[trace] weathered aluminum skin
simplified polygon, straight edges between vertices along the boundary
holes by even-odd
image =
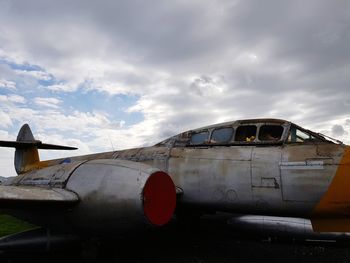
[[[211,133],[217,127],[233,127],[235,131],[238,126],[255,124],[258,128],[266,124],[279,124],[284,128],[280,141],[266,143],[257,139],[253,142],[232,142],[221,145],[209,142],[202,145],[191,145],[188,140],[193,131],[188,131],[170,138],[154,146],[69,158],[69,164],[63,164],[67,158],[42,162],[43,167],[52,166],[41,170],[37,170],[19,177],[11,183],[17,185],[36,185],[41,182],[50,186],[64,188],[77,193],[83,204],[69,214],[68,218],[73,222],[75,217],[78,227],[85,228],[92,225],[87,222],[93,222],[97,232],[101,225],[112,226],[117,219],[121,226],[127,226],[130,214],[141,214],[139,197],[143,181],[147,176],[146,167],[158,168],[168,173],[177,187],[181,188],[183,193],[178,201],[179,205],[203,212],[225,211],[237,213],[272,215],[309,218],[318,202],[326,192],[336,173],[346,146],[325,141],[320,142],[286,143],[291,123],[283,120],[269,119],[259,119],[223,123],[201,128],[194,131],[207,130]],[[123,211],[123,216],[118,217],[118,211]],[[127,169],[122,168],[125,161]],[[114,202],[116,198],[123,201]]]
[[[329,142],[311,143],[286,143],[291,123],[287,121],[275,119],[255,119],[230,122],[204,127],[195,131],[207,130],[211,131],[218,127],[232,127],[236,130],[237,126],[254,124],[258,127],[267,124],[278,124],[284,127],[283,134],[281,140],[275,143],[266,143],[258,140],[254,143],[245,143],[222,145],[209,144],[200,147],[188,145],[188,138],[193,131],[188,131],[168,139],[154,146],[70,158],[73,162],[90,160],[102,158],[113,158],[145,163],[167,172],[172,178],[176,186],[183,190],[183,195],[179,201],[180,205],[188,205],[195,209],[214,211],[228,211],[238,213],[248,213],[309,217],[314,207],[326,191],[335,174],[339,163],[343,155],[345,146]],[[51,165],[55,163],[61,163],[63,159],[51,161]]]
[[[68,214],[72,224],[78,229],[82,231],[87,230],[98,233],[106,233],[116,231],[126,231],[130,228],[146,223],[146,219],[144,216],[143,208],[142,191],[146,181],[150,175],[158,170],[144,164],[122,160],[104,160],[98,160],[90,161],[81,165],[71,176],[66,186],[67,189],[76,193],[80,199],[80,204]]]
[[[272,214],[308,217],[319,200],[326,191],[335,173],[344,148],[337,145],[333,145],[333,155],[323,156],[317,153],[316,149],[326,147],[322,145],[311,145],[308,153],[303,146],[298,150],[298,146],[279,146],[264,148],[257,146],[234,146],[222,149],[214,147],[203,149],[194,148],[172,149],[169,161],[169,173],[177,186],[183,188],[184,192],[182,202],[194,205],[201,205],[205,208],[212,208],[234,212],[265,214]],[[304,162],[299,167],[291,166],[296,162]],[[308,160],[318,161],[318,167]],[[329,163],[330,157],[334,161]]]
[[[10,205],[6,213],[10,214],[33,223],[63,232],[89,233],[89,235],[109,235],[113,233],[118,234],[148,224],[148,219],[144,216],[142,191],[149,176],[160,170],[146,164],[126,160],[110,159],[99,159],[91,161],[62,164],[44,168],[38,171],[32,171],[14,178],[8,186],[0,186],[0,202],[11,201],[16,201],[15,205]],[[57,206],[61,202],[63,206]]]
[[[314,207],[326,191],[335,174],[339,163],[343,155],[345,146],[329,142],[291,143],[286,143],[291,123],[283,120],[271,119],[258,119],[231,122],[203,127],[195,131],[207,130],[211,131],[218,127],[231,127],[236,128],[241,125],[248,125],[253,124],[259,127],[266,124],[278,124],[284,127],[283,134],[281,140],[275,143],[267,143],[257,140],[253,143],[235,143],[223,145],[208,144],[200,147],[188,145],[188,139],[192,131],[180,134],[151,147],[138,148],[120,151],[70,158],[74,161],[82,161],[109,157],[145,163],[167,172],[172,178],[176,186],[183,190],[183,195],[179,201],[180,205],[186,205],[205,211],[227,211],[234,212],[309,217]],[[51,161],[60,163],[63,159]]]
[[[294,212],[295,213],[307,213],[308,211],[313,209],[327,190],[335,174],[344,152],[344,145],[328,144],[312,144],[310,145],[285,145],[283,148],[282,158],[280,163],[282,183],[282,198],[285,204],[285,208]]]
[[[71,191],[67,191],[63,189],[56,188],[52,189],[45,188],[41,188],[29,186],[0,186],[0,196],[1,202],[19,201],[23,200],[28,202],[35,201],[41,201],[44,199],[46,203],[52,201],[57,202],[77,202],[79,199],[77,195]]]
[[[74,162],[72,163],[62,164],[58,164],[41,169],[37,170],[33,170],[28,172],[24,174],[21,174],[10,181],[9,184],[13,185],[38,186],[44,186],[51,187],[60,188],[64,187],[68,179],[75,169],[80,166],[84,162]]]

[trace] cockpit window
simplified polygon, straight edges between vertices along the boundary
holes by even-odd
[[[278,141],[280,140],[283,132],[283,127],[279,125],[264,125],[260,127],[259,134],[259,140],[262,141],[270,141],[268,142]]]
[[[250,142],[255,140],[256,136],[257,127],[254,125],[245,125],[237,128],[235,137],[235,141],[239,141],[241,142],[245,141],[246,142]]]
[[[288,142],[291,143],[300,143],[305,142],[320,141],[320,139],[305,131],[303,131],[294,126],[291,126],[290,133],[288,138]]]
[[[205,130],[207,131],[205,131],[194,133],[191,135],[191,141],[190,139],[191,144],[199,144],[206,143],[208,141],[209,135],[209,131]]]
[[[215,129],[212,133],[210,142],[213,143],[225,143],[231,140],[233,133],[233,129],[232,127],[228,127],[226,128],[219,128]]]

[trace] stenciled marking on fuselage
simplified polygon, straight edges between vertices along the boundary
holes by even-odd
[[[313,170],[324,169],[324,162],[322,161],[310,161],[302,162],[304,161],[300,161],[298,162],[280,162],[280,168],[284,170]]]

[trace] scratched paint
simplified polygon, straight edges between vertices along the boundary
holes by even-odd
[[[350,147],[346,147],[342,158],[339,164],[335,175],[326,192],[320,201],[316,206],[312,213],[312,224],[315,231],[346,232],[350,232],[350,193],[349,189],[350,183]]]
[[[77,193],[82,204],[79,209],[68,216],[68,221],[79,222],[80,227],[89,227],[89,220],[96,223],[96,228],[113,225],[113,219],[117,219],[120,224],[126,226],[133,220],[139,220],[136,214],[141,215],[142,188],[147,177],[152,173],[146,169],[153,169],[167,172],[181,192],[180,205],[189,204],[192,208],[212,212],[218,210],[234,212],[306,217],[313,215],[315,228],[323,230],[331,225],[330,221],[319,221],[326,215],[344,229],[350,225],[346,217],[350,216],[348,208],[350,204],[349,177],[350,151],[342,145],[325,141],[304,143],[286,143],[292,123],[283,120],[259,119],[230,122],[201,128],[195,131],[206,130],[209,135],[218,127],[231,127],[235,130],[241,125],[255,125],[259,133],[259,127],[268,124],[281,125],[284,130],[281,138],[274,142],[259,141],[258,133],[254,141],[235,142],[233,137],[229,143],[218,145],[208,140],[201,145],[191,145],[190,136],[194,131],[188,131],[170,138],[154,146],[74,157],[70,157],[70,163],[64,163],[67,158],[39,162],[34,152],[30,154],[28,164],[22,168],[26,171],[10,182],[11,187],[20,187],[23,195],[27,187],[38,187],[59,190],[70,190]],[[9,192],[4,192],[4,198],[16,198]],[[118,211],[123,211],[123,215],[118,215]],[[44,197],[54,193],[48,192]],[[124,194],[126,198],[120,198]],[[315,137],[320,136],[313,133]]]

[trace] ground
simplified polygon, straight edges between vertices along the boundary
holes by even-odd
[[[310,262],[350,262],[350,252],[348,243],[335,243],[295,242],[293,238],[281,240],[272,238],[257,236],[247,236],[234,230],[221,221],[203,218],[197,226],[179,226],[175,222],[161,229],[149,228],[141,232],[128,233],[103,242],[95,242],[99,244],[98,251],[90,243],[84,244],[85,250],[81,251],[81,245],[73,246],[65,250],[55,251],[50,253],[29,251],[19,253],[15,252],[3,251],[0,255],[0,262],[83,262],[144,262],[161,263],[166,262],[175,263],[179,262],[206,263],[251,262]]]
[[[31,228],[35,226],[17,219],[8,215],[0,214],[0,237],[12,234],[18,232],[26,230]]]

